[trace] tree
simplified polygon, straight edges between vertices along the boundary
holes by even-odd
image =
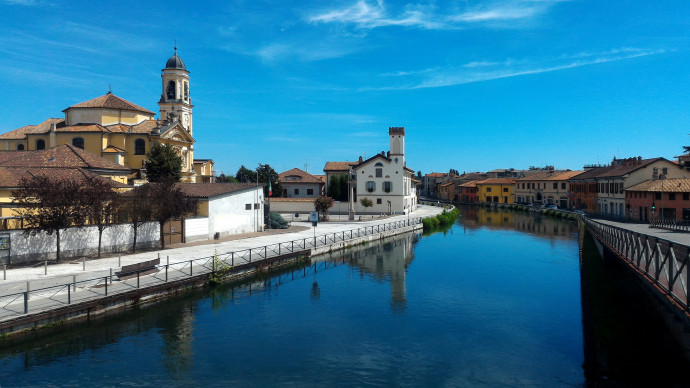
[[[423,176],[421,170],[420,170],[418,171],[417,172],[417,179],[422,180],[423,178]]]
[[[145,185],[139,186],[128,192],[123,195],[126,199],[123,206],[127,213],[133,229],[133,236],[132,251],[136,253],[136,248],[138,232],[138,228],[144,223],[151,220],[151,209],[149,202],[152,197],[151,192],[151,186],[147,184]]]
[[[340,201],[347,201],[348,199],[349,193],[348,178],[347,174],[340,174],[338,177],[340,195],[336,199]]]
[[[319,196],[315,199],[314,204],[315,210],[320,213],[326,213],[334,204],[333,198],[326,196]],[[322,218],[320,215],[320,219],[325,220],[329,219],[325,214]]]
[[[331,176],[329,182],[327,192],[328,195],[335,199],[340,199],[341,193],[340,194],[340,189],[339,176]]]
[[[234,177],[230,175],[226,175],[223,173],[222,173],[216,178],[215,182],[218,183],[235,183],[239,181]]]
[[[102,234],[104,230],[114,224],[119,208],[119,198],[118,193],[114,191],[112,183],[104,178],[98,177],[91,177],[82,188],[86,216],[91,224],[96,226],[99,234],[98,241],[98,258],[101,258],[101,250]]]
[[[49,178],[43,175],[39,175],[29,178],[22,178],[18,189],[12,192],[13,202],[19,206],[15,211],[18,216],[22,217],[25,224],[24,234],[33,236],[44,230],[48,235],[56,234],[56,261],[60,260],[61,247],[60,242],[60,231],[71,226],[83,226],[85,219],[83,192],[82,188],[83,182],[72,179],[61,179]]]
[[[238,169],[235,178],[237,182],[246,183],[255,183],[256,181],[256,172],[248,169],[243,165]]]
[[[178,185],[171,181],[148,183],[150,186],[148,193],[148,205],[150,206],[152,219],[159,223],[161,249],[165,249],[164,234],[164,224],[172,219],[182,217],[195,211],[197,203],[195,199],[187,196]]]
[[[365,208],[365,212],[368,207],[372,207],[373,205],[373,201],[365,197],[364,197],[360,199],[360,204]]]
[[[158,143],[153,143],[144,163],[144,168],[149,182],[155,182],[168,181],[179,182],[182,175],[182,159],[171,146]]]
[[[449,171],[449,174],[452,175],[460,175],[458,170],[456,169],[451,168]]]
[[[270,165],[266,164],[259,164],[257,168],[258,175],[259,179],[259,183],[265,183],[264,189],[264,193],[265,197],[268,197],[269,189],[269,181],[272,193],[271,197],[282,197],[282,187],[278,179],[278,174]]]

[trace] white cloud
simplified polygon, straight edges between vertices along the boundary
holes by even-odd
[[[548,58],[539,62],[532,60],[523,60],[519,61],[509,60],[502,63],[498,62],[484,61],[473,62],[454,68],[448,68],[440,69],[425,77],[419,77],[415,80],[410,80],[407,85],[379,88],[379,90],[407,90],[450,86],[480,82],[506,78],[557,71],[598,64],[618,61],[665,53],[667,50],[659,49],[621,48],[597,53],[580,53],[572,55],[563,55],[553,58]],[[423,72],[416,72],[412,71],[405,74],[423,74]]]

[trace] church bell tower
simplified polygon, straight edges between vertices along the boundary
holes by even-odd
[[[189,74],[182,59],[177,54],[177,47],[174,47],[174,55],[167,60],[166,65],[161,74],[162,80],[162,94],[159,102],[160,112],[160,116],[163,121],[167,120],[172,122],[176,120],[180,123],[190,135],[193,135],[192,105],[191,101],[189,85]]]

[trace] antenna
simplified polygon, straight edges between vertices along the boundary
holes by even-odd
[[[108,94],[111,94],[112,92],[112,88],[110,82],[109,85],[109,89]]]

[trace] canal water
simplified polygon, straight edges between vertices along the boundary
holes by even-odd
[[[58,330],[54,334],[18,345],[0,347],[0,386],[268,386],[476,386],[499,387],[532,386],[585,386],[582,312],[577,231],[575,223],[523,213],[467,208],[462,218],[449,229],[428,235],[407,234],[333,255],[313,264],[259,277],[247,282],[190,292],[163,302]]]

